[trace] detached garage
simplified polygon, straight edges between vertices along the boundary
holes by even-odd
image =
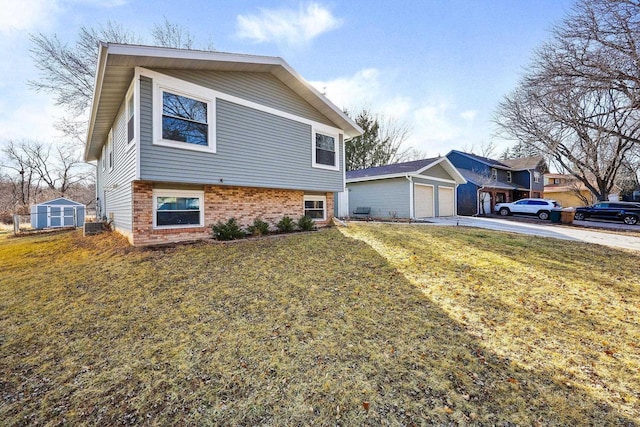
[[[86,206],[82,204],[65,198],[59,198],[35,205],[31,207],[31,226],[36,229],[64,227],[81,227],[84,223]]]
[[[457,210],[455,193],[458,185],[466,183],[465,179],[450,162],[445,156],[346,172],[346,189],[350,215],[359,207],[370,207],[370,216],[374,218],[395,218],[420,219],[434,217],[453,216]]]

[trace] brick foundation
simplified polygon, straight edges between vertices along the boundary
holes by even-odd
[[[204,227],[195,227],[172,229],[153,229],[153,182],[143,181],[134,181],[132,185],[133,203],[133,230],[129,239],[133,245],[140,246],[194,240],[206,239],[211,237],[211,225],[221,221],[225,222],[233,216],[242,227],[250,226],[256,218],[260,218],[270,224],[275,230],[275,224],[286,214],[295,220],[303,216],[304,211],[303,203],[304,191],[296,190],[269,189],[252,187],[214,186],[210,185],[204,186]],[[317,222],[318,226],[323,226],[328,224],[333,216],[333,193],[323,193],[327,200],[326,206],[327,220],[323,222]]]

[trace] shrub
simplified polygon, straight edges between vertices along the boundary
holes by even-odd
[[[298,220],[297,225],[302,231],[310,231],[314,229],[315,229],[315,224],[313,220],[310,216],[306,215],[305,215]]]
[[[225,223],[219,220],[217,224],[212,225],[212,230],[214,238],[218,240],[233,240],[243,238],[245,235],[245,233],[236,222],[235,218],[231,218]]]
[[[258,236],[265,235],[269,233],[269,225],[267,222],[263,221],[259,218],[256,218],[251,226],[248,227],[248,232],[253,235]]]
[[[286,216],[284,216],[276,225],[279,231],[283,233],[288,233],[293,231],[294,229],[294,222],[290,217]]]

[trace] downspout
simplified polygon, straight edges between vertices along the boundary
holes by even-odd
[[[533,196],[533,171],[531,170],[529,170],[530,180],[529,197],[532,198]]]
[[[411,176],[405,174],[405,178],[410,182],[410,191],[409,195],[410,197],[409,204],[410,202],[409,211],[409,216],[411,220],[415,219],[414,210],[414,189],[413,180]]]

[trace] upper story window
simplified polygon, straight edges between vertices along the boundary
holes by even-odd
[[[496,168],[492,168],[491,171],[491,179],[496,180],[497,180],[497,170]]]
[[[154,87],[154,144],[159,145],[190,150],[210,152],[215,152],[215,95],[211,94],[210,98],[205,98],[206,95],[195,95],[197,88],[192,85],[183,82],[170,80],[166,82],[161,77]]]
[[[338,155],[338,136],[316,131],[314,132],[313,151],[313,166],[315,167],[335,170],[339,170]]]
[[[106,145],[105,143],[102,147],[101,158],[102,170],[105,171],[106,169]]]
[[[541,179],[541,175],[539,171],[534,171],[534,182],[536,183],[540,183]]]
[[[126,115],[127,113],[127,143],[132,142],[135,136],[135,127],[134,129],[135,123],[135,111],[134,98],[133,93],[130,93],[127,102]]]
[[[512,173],[511,171],[507,171],[507,182],[512,182]]]
[[[163,91],[162,118],[162,139],[167,140],[176,141],[205,146],[208,146],[208,116],[207,112],[208,108],[207,102],[176,94],[165,91]]]

